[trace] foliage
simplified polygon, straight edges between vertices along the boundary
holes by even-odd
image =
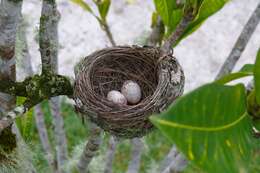
[[[173,32],[174,32],[177,26],[180,22],[187,12],[189,12],[190,8],[193,10],[194,19],[193,20],[188,26],[179,38],[179,42],[180,41],[191,34],[195,31],[201,26],[204,21],[217,12],[230,0],[188,0],[183,4],[179,4],[181,5],[176,4],[176,1],[168,0],[154,0],[154,3],[157,11],[161,17],[166,27],[167,31],[166,36],[168,36]]]
[[[252,64],[247,64],[243,66],[238,72],[229,74],[224,76],[216,81],[215,82],[220,84],[224,84],[232,81],[238,79],[245,77],[252,76],[253,74],[254,69],[254,65]]]
[[[256,119],[253,123],[248,113],[254,112],[256,109],[259,110],[260,106],[254,102],[256,95],[254,89],[247,97],[245,88],[243,84],[239,84],[228,86],[224,84],[236,79],[254,75],[256,84],[258,81],[258,65],[259,57],[257,57],[256,64],[247,64],[238,72],[227,75],[214,82],[200,87],[180,98],[170,106],[168,110],[162,113],[158,116],[152,116],[150,120],[169,138],[170,138],[191,162],[195,164],[204,171],[212,173],[225,172],[233,173],[242,172],[250,172],[250,162],[253,157],[253,151],[255,147],[256,141],[252,134],[253,124],[257,129],[259,123]],[[247,100],[254,100],[249,102],[247,105]],[[253,111],[249,110],[252,106]]]
[[[86,11],[93,15],[98,21],[101,25],[101,26],[106,22],[106,18],[108,13],[111,2],[110,0],[92,0],[97,7],[99,12],[99,16],[96,15],[88,3],[87,3],[83,0],[70,0],[74,3],[78,5],[84,9]]]
[[[168,111],[164,112],[159,118],[155,116],[152,119],[155,125],[167,135],[189,159],[201,167],[202,169],[212,173],[225,172],[236,173],[247,168],[251,153],[251,135],[250,131],[252,126],[246,112],[246,96],[244,86],[240,84],[233,86],[225,86],[213,83],[201,87],[177,100]]]

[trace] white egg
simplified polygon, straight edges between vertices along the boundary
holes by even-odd
[[[125,105],[127,104],[127,100],[126,100],[125,96],[118,91],[114,90],[110,91],[107,95],[107,99],[112,102],[119,105]]]
[[[128,80],[124,82],[122,88],[121,87],[121,92],[125,97],[127,99],[128,103],[133,104],[137,104],[141,99],[141,89],[139,85],[135,82],[130,80]]]

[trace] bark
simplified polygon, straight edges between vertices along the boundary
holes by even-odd
[[[109,145],[108,150],[106,156],[107,161],[106,161],[104,173],[112,173],[113,162],[116,150],[116,146],[118,141],[114,138],[116,137],[111,136],[109,141]]]
[[[138,173],[139,171],[141,158],[143,147],[144,147],[143,144],[142,140],[139,138],[133,138],[131,141],[132,145],[131,160],[128,166],[128,168],[127,173]]]
[[[54,0],[43,0],[42,3],[42,10],[40,19],[40,23],[39,40],[41,57],[42,65],[42,73],[52,73],[56,72],[57,68],[57,64],[58,44],[58,33],[57,31],[58,23],[60,16],[56,6],[56,1]]]
[[[96,155],[101,143],[101,129],[97,126],[94,124],[90,124],[90,135],[87,143],[85,147],[78,163],[77,166],[79,173],[85,173],[89,171],[88,168],[89,164],[95,155]]]
[[[229,55],[222,66],[218,74],[217,75],[216,79],[218,79],[223,76],[229,74],[233,69],[239,59],[245,48],[247,44],[254,32],[260,20],[260,2],[259,2],[256,8],[247,22],[237,40]]]
[[[22,1],[6,0],[1,0],[0,3],[0,81],[4,79],[8,81],[16,81],[15,62],[15,48],[16,32],[18,23],[21,16],[21,11]],[[5,93],[0,93],[0,118],[3,117],[5,112],[12,110],[15,106],[16,102],[15,97]],[[6,132],[10,138],[6,139],[9,145],[14,144],[14,148],[10,147],[11,152],[16,146],[16,142],[14,138],[10,136],[13,136],[12,131],[7,129]],[[0,121],[0,136],[3,129],[12,125],[5,120],[2,125]],[[8,145],[4,147],[9,147]]]
[[[4,79],[10,81],[16,81],[15,66],[15,46],[16,32],[19,21],[21,15],[21,11],[22,1],[6,0],[2,0],[0,6],[0,80]],[[8,95],[9,94],[0,93],[0,115],[7,111],[11,110],[15,105],[15,97]]]

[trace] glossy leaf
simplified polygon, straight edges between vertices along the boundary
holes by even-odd
[[[173,0],[154,0],[154,2],[156,10],[160,15],[165,25],[169,26],[172,21],[172,13],[175,8],[176,10],[176,2]]]
[[[253,75],[254,67],[254,65],[252,64],[247,64],[243,66],[240,71],[226,75],[222,77],[216,81],[214,82],[221,84],[225,84],[234,80],[249,76]]]
[[[203,86],[176,100],[176,102],[169,107],[169,109],[160,115],[151,117],[152,122],[184,153],[186,157],[203,170],[210,173],[237,173],[248,172],[248,166],[251,158],[252,142],[251,132],[252,126],[246,112],[246,97],[244,85],[240,84],[233,86],[224,86],[219,84],[214,83]]]
[[[259,48],[257,55],[255,64],[254,73],[255,88],[256,94],[256,100],[259,105],[260,105],[260,50]]]

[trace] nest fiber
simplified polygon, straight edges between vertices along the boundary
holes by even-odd
[[[152,114],[161,112],[179,96],[183,93],[184,81],[184,75],[181,67],[175,57],[171,55],[164,55],[159,48],[149,47],[127,46],[116,46],[118,47],[107,48],[93,53],[85,58],[79,63],[77,71],[75,73],[76,77],[74,89],[74,99],[76,103],[76,110],[106,131],[117,137],[128,138],[139,137],[143,136],[152,130],[153,126],[149,120],[149,116]],[[120,90],[123,84],[127,80],[131,80],[135,81],[140,85],[142,92],[142,99],[137,105],[118,105],[108,101],[106,97],[108,92],[112,90]]]

